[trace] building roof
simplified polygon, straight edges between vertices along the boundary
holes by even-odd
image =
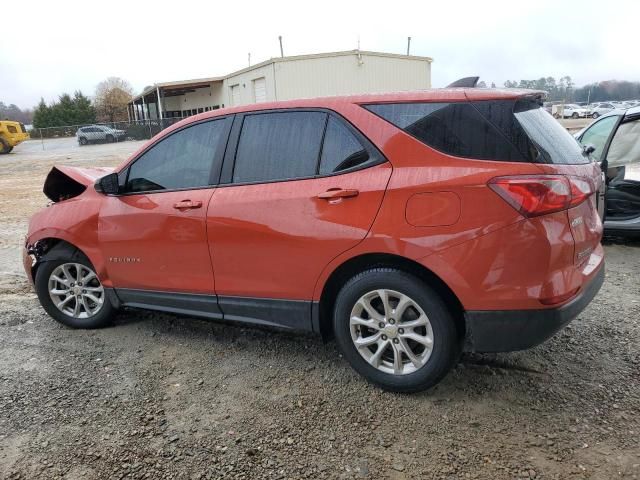
[[[356,55],[374,56],[424,61],[429,63],[433,62],[432,57],[399,54],[359,50],[353,50],[321,53],[279,57],[273,57],[260,63],[249,66],[222,76],[201,78],[188,80],[164,82],[156,83],[145,88],[140,94],[133,97],[132,102],[136,101],[142,97],[148,95],[153,92],[158,88],[179,90],[205,87],[214,82],[222,81],[228,78],[275,63],[341,56]]]

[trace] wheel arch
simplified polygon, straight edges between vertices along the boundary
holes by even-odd
[[[393,268],[414,275],[432,288],[440,295],[452,316],[454,320],[457,332],[460,338],[464,338],[465,332],[464,309],[461,302],[452,290],[440,277],[423,265],[413,260],[397,255],[386,253],[367,253],[350,258],[338,266],[329,276],[323,287],[320,299],[314,306],[313,318],[314,330],[319,332],[325,341],[333,338],[332,314],[338,292],[346,282],[356,274],[369,269],[382,267]]]
[[[45,237],[36,242],[31,249],[31,253],[37,258],[32,268],[32,278],[35,278],[38,269],[44,262],[62,258],[72,257],[75,255],[79,255],[88,261],[93,265],[90,259],[79,247],[64,239],[56,237]]]

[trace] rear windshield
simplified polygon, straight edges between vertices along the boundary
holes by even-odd
[[[536,102],[527,100],[501,100],[493,101],[442,103],[417,103],[371,104],[364,107],[398,127],[428,146],[447,154],[460,157],[487,160],[565,164],[588,163],[588,158],[582,155],[582,150],[572,136]]]

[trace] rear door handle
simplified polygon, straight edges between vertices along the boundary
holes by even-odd
[[[183,200],[174,204],[174,208],[179,210],[194,209],[201,208],[202,206],[202,201]]]
[[[357,189],[349,189],[333,188],[321,193],[317,197],[320,199],[328,200],[354,197],[358,196],[359,192]]]

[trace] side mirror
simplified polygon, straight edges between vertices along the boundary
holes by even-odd
[[[583,149],[585,155],[588,155],[594,152],[597,149],[592,144],[588,144],[584,146]]]
[[[97,180],[95,184],[95,190],[100,193],[110,195],[119,193],[119,183],[118,174],[114,172],[107,175]]]

